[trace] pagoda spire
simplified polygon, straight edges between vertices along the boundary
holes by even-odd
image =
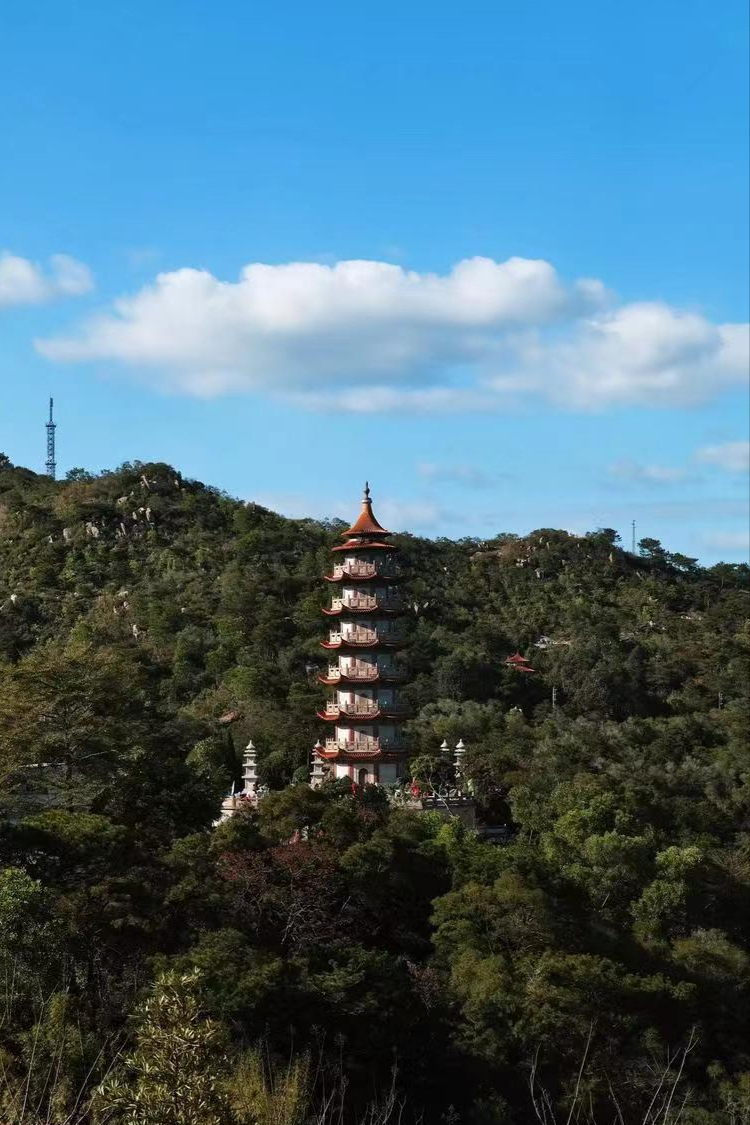
[[[387,540],[391,533],[379,523],[373,512],[369,481],[365,482],[360,516],[342,535],[345,543],[332,549],[339,556],[326,580],[336,585],[329,608],[322,610],[332,620],[328,639],[320,643],[330,654],[329,670],[318,679],[335,690],[318,717],[332,725],[331,735],[315,746],[313,764],[318,764],[313,781],[319,783],[324,762],[334,778],[349,778],[353,784],[394,784],[402,774],[406,751],[402,728],[406,713],[397,690],[404,677],[396,655],[405,642],[399,619],[403,607],[398,592],[399,572],[393,557],[398,548]]]
[[[361,512],[356,522],[341,535],[344,539],[368,537],[376,539],[388,537],[391,533],[379,523],[373,512],[369,482],[366,480],[363,494]]]

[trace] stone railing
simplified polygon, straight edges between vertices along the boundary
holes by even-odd
[[[380,707],[376,701],[359,701],[341,705],[335,701],[328,701],[326,704],[326,713],[332,715],[337,715],[342,714],[346,716],[359,717],[373,716],[379,713]]]
[[[366,628],[357,627],[341,631],[341,640],[357,643],[371,643],[378,640],[378,630],[371,628]]]
[[[383,751],[388,752],[397,752],[404,749],[404,743],[395,740],[372,737],[362,737],[350,741],[333,738],[326,739],[325,746],[326,751],[344,751],[354,753],[371,753]]]
[[[350,667],[344,669],[344,674],[351,679],[365,682],[378,679],[379,672],[377,666],[362,663],[348,666]],[[330,665],[328,669],[328,679],[340,679],[342,672],[341,668],[337,665]]]
[[[350,680],[358,682],[371,682],[377,680],[380,676],[383,680],[400,681],[406,679],[406,673],[402,669],[389,667],[380,668],[374,665],[362,662],[350,665],[342,670],[339,665],[329,665],[327,672],[327,678],[334,681],[340,681],[342,674]]]
[[[401,606],[399,599],[395,598],[379,597],[372,594],[361,594],[351,594],[347,597],[333,597],[330,607],[334,610],[350,609],[355,610],[373,610],[378,609],[392,611],[398,610]]]
[[[338,578],[350,577],[355,578],[372,578],[378,576],[385,578],[394,578],[398,576],[398,571],[396,567],[360,561],[335,564],[333,568],[333,577]]]
[[[404,638],[400,630],[389,628],[387,624],[372,628],[356,627],[330,635],[332,642],[341,639],[343,643],[368,644],[377,642],[390,643],[401,642]]]

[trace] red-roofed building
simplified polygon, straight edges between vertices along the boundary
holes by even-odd
[[[387,540],[390,534],[374,517],[369,487],[366,483],[360,516],[342,536],[344,544],[332,548],[338,558],[325,580],[337,586],[325,615],[333,619],[328,638],[320,643],[333,657],[326,673],[319,675],[320,682],[335,688],[334,696],[317,715],[331,727],[331,734],[314,748],[313,784],[320,784],[325,766],[337,778],[347,777],[358,786],[369,783],[392,784],[401,776],[406,753],[401,724],[406,716],[396,685],[404,679],[396,654],[405,640],[399,617],[402,608],[398,592],[399,574],[393,557],[398,548]]]
[[[510,667],[519,672],[532,673],[537,671],[529,665],[528,659],[518,653],[507,657],[504,662],[506,666]]]

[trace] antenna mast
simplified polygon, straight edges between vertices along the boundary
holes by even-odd
[[[632,539],[631,552],[634,556],[636,553],[636,522],[634,519],[632,522]]]
[[[47,449],[46,472],[48,476],[54,480],[56,476],[55,443],[55,432],[56,426],[53,420],[53,397],[49,398],[49,419],[46,424],[47,442]]]

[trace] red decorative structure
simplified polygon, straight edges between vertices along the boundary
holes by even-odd
[[[346,777],[359,786],[369,783],[394,784],[402,773],[406,752],[401,726],[407,713],[399,700],[397,686],[405,677],[395,655],[405,642],[399,616],[403,610],[397,589],[400,577],[394,558],[397,548],[387,540],[390,534],[373,515],[369,486],[365,485],[361,512],[355,523],[343,534],[344,544],[333,548],[336,560],[325,581],[336,585],[329,607],[322,612],[332,620],[329,635],[320,645],[336,657],[319,679],[321,683],[335,687],[335,695],[317,715],[334,728],[331,735],[313,749],[313,785],[320,784],[325,766],[337,778]]]

